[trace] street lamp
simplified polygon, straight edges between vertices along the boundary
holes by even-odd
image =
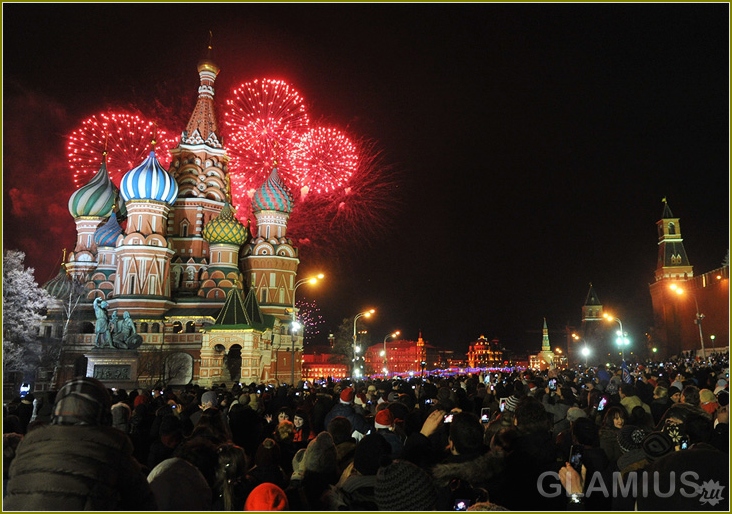
[[[304,326],[297,321],[296,317],[298,310],[295,305],[296,296],[295,293],[300,286],[307,283],[314,284],[323,279],[325,275],[323,273],[319,273],[318,275],[297,281],[293,289],[292,299],[291,320],[291,341],[292,345],[291,350],[291,384],[294,388],[295,368],[295,353],[296,331],[302,326],[303,330],[303,339],[304,337]]]
[[[695,322],[698,326],[701,348],[701,355],[702,359],[706,359],[705,350],[704,340],[702,330],[702,320],[704,319],[705,315],[699,312],[699,307],[695,293],[692,289],[692,293],[691,293],[695,303],[696,312],[695,317]],[[683,295],[685,290],[674,283],[673,283],[668,287],[679,295]]]
[[[394,333],[388,334],[384,337],[383,344],[383,349],[381,355],[383,358],[383,368],[384,378],[388,378],[388,367],[387,350],[386,343],[389,338],[393,338],[400,335],[400,331],[395,331]]]
[[[619,337],[616,341],[619,346],[620,346],[621,350],[621,357],[624,362],[624,347],[629,343],[627,338],[625,336],[623,329],[622,321],[618,318],[605,313],[603,316],[605,318],[609,321],[615,321],[619,324],[620,330],[618,333]]]
[[[710,337],[712,344],[712,352],[715,353],[715,339],[716,337],[713,333]]]
[[[590,353],[590,352],[589,348],[585,345],[581,351],[582,354],[585,358],[585,366],[587,369],[588,363],[588,357]]]
[[[366,311],[359,313],[354,317],[353,326],[353,367],[352,376],[355,377],[357,376],[357,354],[360,349],[356,346],[357,338],[357,320],[362,317],[369,317],[376,312],[374,308]]]

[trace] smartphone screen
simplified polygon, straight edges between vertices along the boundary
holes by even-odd
[[[607,397],[604,396],[600,399],[597,409],[599,411],[605,410],[604,409],[608,401]]]
[[[569,460],[570,464],[577,472],[581,474],[582,461],[583,453],[583,447],[579,445],[572,445],[570,452]]]
[[[451,413],[444,415],[444,419],[443,422],[446,423],[451,423],[453,420],[453,416],[455,416]]]
[[[557,388],[557,379],[555,378],[553,378],[548,381],[548,388],[551,390],[556,390]]]
[[[488,423],[490,419],[491,412],[490,408],[486,407],[485,407],[481,409],[481,422],[484,423]]]
[[[501,412],[504,412],[507,400],[507,398],[501,398],[499,402],[499,407]]]

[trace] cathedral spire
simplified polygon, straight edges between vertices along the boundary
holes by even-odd
[[[223,148],[218,139],[218,127],[214,105],[214,83],[220,70],[218,66],[212,61],[212,34],[209,30],[209,41],[206,56],[198,64],[198,70],[200,82],[197,102],[192,115],[182,136],[181,144],[196,145],[204,144],[212,148]]]

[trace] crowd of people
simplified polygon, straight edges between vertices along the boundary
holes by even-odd
[[[185,387],[129,391],[109,389],[94,378],[77,377],[55,392],[15,399],[4,406],[4,510],[209,510],[300,511],[511,510],[534,511],[575,510],[729,510],[728,354],[714,354],[708,360],[685,356],[669,362],[538,371],[511,369],[453,376],[430,375],[407,379],[302,382],[295,386],[251,383],[205,388],[192,384]]]

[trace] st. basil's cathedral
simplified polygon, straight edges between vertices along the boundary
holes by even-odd
[[[214,83],[220,69],[208,56],[197,65],[200,81],[196,105],[177,146],[171,151],[172,163],[167,171],[156,157],[154,136],[148,158],[122,176],[119,189],[112,183],[104,157],[100,155],[101,167],[92,179],[69,197],[68,209],[76,224],[77,239],[56,277],[43,286],[57,299],[40,332],[61,335],[64,306],[75,280],[84,287],[76,318],[83,320],[78,332],[68,335],[51,388],[81,374],[102,379],[108,386],[131,387],[135,384],[185,384],[194,382],[204,386],[226,382],[265,382],[275,377],[279,366],[280,376],[299,381],[300,369],[292,364],[301,359],[303,336],[291,332],[290,316],[299,261],[298,252],[287,237],[287,223],[293,207],[293,196],[278,175],[275,162],[267,180],[253,193],[251,210],[256,222],[256,236],[236,218],[231,202],[227,152],[221,141],[214,97]],[[103,349],[95,345],[93,300],[105,300],[109,314],[129,313],[143,342],[136,350]]]

